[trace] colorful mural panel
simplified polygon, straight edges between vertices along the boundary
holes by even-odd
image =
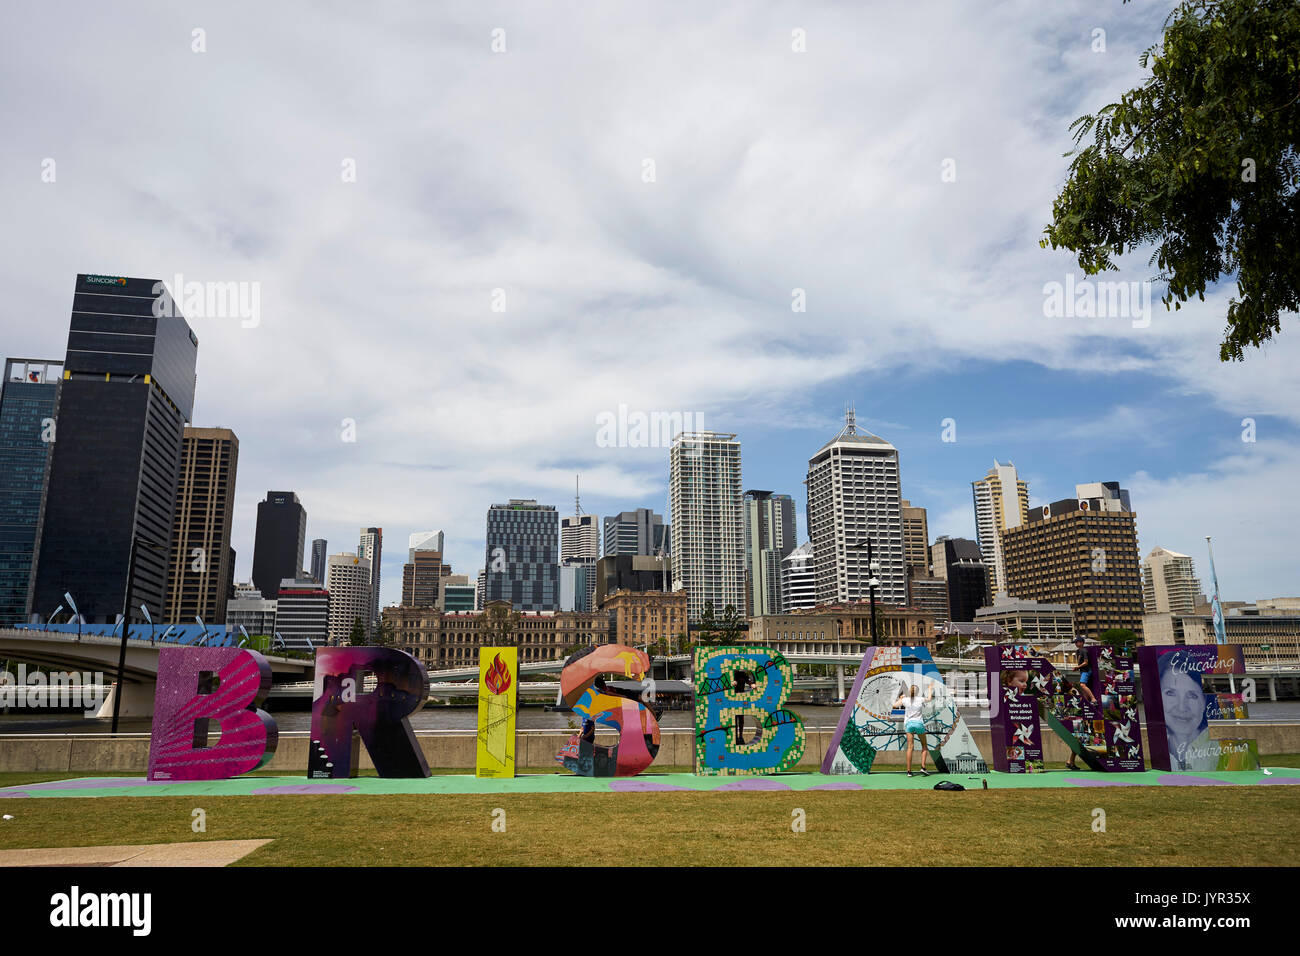
[[[265,657],[254,651],[223,646],[219,648],[165,648],[160,650],[147,775],[149,780],[212,780],[229,778],[260,768],[272,759],[278,742],[278,726],[268,713],[260,709],[271,688],[271,668]],[[210,747],[208,743],[209,721],[219,727],[220,739]]]
[[[906,745],[902,709],[895,709],[896,700],[912,686],[916,686],[921,697],[933,696],[921,715],[927,731],[925,743],[938,773],[987,773],[988,766],[928,650],[923,647],[868,647],[821,766],[824,774],[870,773],[878,752],[903,750]]]
[[[1044,769],[1041,723],[1047,724],[1091,770],[1106,772],[1139,772],[1145,769],[1136,700],[1134,660],[1105,645],[1089,648],[1088,681],[1073,682],[1043,658],[1026,654],[1021,647],[999,646],[985,648],[994,766],[1000,772],[1036,772]]]
[[[476,757],[476,776],[487,778],[515,777],[516,773],[516,729],[518,690],[518,649],[514,647],[480,647],[479,652],[479,679]]]
[[[642,680],[649,670],[650,660],[643,651],[617,644],[587,647],[569,656],[561,675],[562,701],[583,719],[582,729],[569,739],[556,758],[567,770],[582,776],[631,776],[640,773],[653,762],[660,748],[660,731],[656,712],[633,693],[609,685],[604,676],[612,674],[627,679]],[[618,742],[612,745],[596,744],[595,735],[601,727],[619,733]]]
[[[794,768],[802,756],[806,745],[806,731],[798,715],[782,708],[793,687],[793,671],[784,656],[772,649],[760,646],[735,646],[731,647],[698,647],[694,653],[695,709],[695,772],[701,774],[746,775],[774,774]]]
[[[315,682],[307,776],[311,779],[354,777],[360,767],[359,746],[363,742],[380,777],[429,777],[427,763],[407,717],[426,704],[430,684],[423,664],[407,652],[392,647],[318,647],[315,658]]]

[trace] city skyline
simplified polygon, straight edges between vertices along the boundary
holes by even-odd
[[[775,13],[689,23],[701,45],[686,60],[664,60],[688,14],[600,11],[576,24],[525,9],[510,12],[506,54],[491,54],[488,21],[406,23],[345,10],[328,33],[283,11],[214,10],[206,27],[215,41],[200,55],[165,16],[85,10],[84,33],[66,38],[67,71],[38,44],[4,38],[3,77],[32,94],[11,104],[0,196],[26,237],[0,265],[11,307],[0,324],[9,357],[64,354],[70,276],[83,272],[258,285],[257,315],[184,313],[201,341],[193,425],[233,429],[242,447],[233,532],[237,580],[249,581],[256,503],[268,489],[293,488],[308,511],[308,535],[349,547],[359,526],[385,527],[392,542],[415,528],[445,528],[448,564],[472,577],[482,563],[482,513],[491,502],[530,497],[567,511],[573,473],[582,472],[585,510],[604,516],[642,506],[667,514],[666,446],[611,447],[598,436],[600,415],[688,413],[744,442],[743,485],[793,495],[803,543],[803,469],[852,401],[862,426],[899,448],[903,496],[929,512],[930,536],[976,537],[969,487],[995,459],[1016,461],[1035,506],[1065,497],[1077,482],[1115,479],[1133,493],[1142,553],[1162,545],[1205,563],[1204,536],[1212,535],[1225,599],[1296,593],[1288,542],[1300,533],[1300,510],[1286,504],[1300,461],[1300,339],[1285,333],[1237,366],[1217,362],[1229,282],[1173,314],[1155,302],[1148,327],[1124,318],[1048,317],[1043,287],[1080,276],[1070,254],[1037,248],[1062,179],[1070,121],[1141,79],[1137,56],[1158,33],[1165,10],[1110,2],[944,10],[946,57],[918,57],[936,41],[929,23],[902,8],[808,13],[798,25]],[[384,48],[385,80],[337,72],[329,59],[351,27]],[[121,56],[158,63],[170,82],[146,90],[113,66]],[[57,10],[31,10],[24,36],[66,39]],[[125,101],[169,122],[130,130],[114,120]],[[276,95],[302,135],[289,136],[255,103]],[[1146,251],[1120,259],[1119,282],[1149,279]],[[218,142],[203,102],[240,125]],[[384,574],[381,605],[397,603],[401,582]],[[807,53],[790,52],[791,27],[807,29]],[[863,57],[859,37],[891,37]],[[1108,31],[1105,53],[1091,49],[1096,27]],[[453,91],[475,88],[473,115]],[[655,159],[655,181],[642,180],[644,159]],[[213,91],[213,70],[233,80]]]

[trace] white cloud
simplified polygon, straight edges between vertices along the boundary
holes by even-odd
[[[699,411],[718,423],[782,404],[796,408],[812,388],[853,374],[974,359],[1028,358],[1054,368],[1145,369],[1231,407],[1300,421],[1289,339],[1244,370],[1215,364],[1217,300],[1139,331],[1124,320],[1046,320],[1041,285],[1062,278],[1072,259],[1036,246],[1064,172],[1068,122],[1138,81],[1137,53],[1153,39],[1164,10],[1076,1],[1061,4],[802,6],[519,7],[212,7],[81,11],[72,27],[57,8],[25,7],[21,26],[0,37],[0,82],[23,93],[6,102],[0,199],[23,239],[0,266],[11,295],[3,326],[14,354],[60,353],[76,271],[261,282],[263,323],[249,330],[230,320],[195,320],[201,343],[196,423],[233,426],[242,441],[236,544],[242,578],[251,564],[254,504],[267,488],[295,488],[309,509],[309,535],[352,548],[359,525],[383,524],[391,545],[385,601],[397,600],[395,567],[410,529],[444,527],[457,572],[479,566],[486,506],[513,495],[565,502],[575,469],[594,499],[660,508],[666,453],[595,446],[595,414],[617,408]],[[509,53],[490,53],[490,29],[505,26]],[[39,160],[57,158],[58,183],[40,183]],[[191,27],[207,29],[208,53],[190,52]],[[1095,25],[1108,27],[1108,53],[1089,50]],[[792,28],[807,30],[808,53],[790,52]],[[339,440],[342,419],[357,420],[357,443]],[[806,289],[808,312],[790,312],[793,288]],[[956,159],[957,182],[940,181],[944,159]],[[357,182],[340,179],[345,158],[356,159]],[[495,288],[506,290],[506,312],[489,309]],[[656,182],[641,180],[645,157],[656,161]]]

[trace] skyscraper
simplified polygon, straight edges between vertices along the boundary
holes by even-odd
[[[7,359],[0,394],[0,627],[27,622],[31,613],[30,600],[53,441],[59,388],[62,377],[62,364],[56,360]],[[55,608],[44,608],[46,615]]]
[[[876,602],[901,606],[907,603],[898,452],[888,441],[857,429],[854,410],[848,409],[844,428],[810,458],[806,481],[808,526],[814,550],[818,603],[859,601],[870,598],[867,542],[879,569]]]
[[[327,550],[328,544],[326,539],[314,539],[312,542],[310,575],[322,586],[324,585],[327,565]]]
[[[413,554],[418,550],[436,551],[444,554],[444,535],[441,530],[431,531],[416,532],[409,535],[408,542],[408,562],[415,560]]]
[[[1142,563],[1143,595],[1144,612],[1194,614],[1198,596],[1201,592],[1201,585],[1195,574],[1193,559],[1189,556],[1156,546]]]
[[[125,609],[132,621],[143,621],[142,604],[160,616],[164,602],[184,426],[191,416],[196,382],[197,338],[156,280],[82,274],[77,276],[39,551],[33,601],[38,612],[48,615],[71,592],[83,617],[90,623],[113,623]]]
[[[812,542],[806,542],[791,552],[782,562],[782,602],[781,613],[816,607],[816,580]]]
[[[593,609],[596,586],[596,562],[600,555],[600,529],[598,515],[583,514],[575,483],[575,514],[561,519],[560,538],[560,566],[575,569],[574,580],[584,587],[584,600],[574,602],[577,609],[588,610]]]
[[[357,554],[370,562],[371,576],[370,582],[372,606],[371,615],[366,622],[369,634],[379,619],[382,548],[382,527],[361,528]]]
[[[182,463],[178,487],[168,570],[164,621],[168,623],[191,623],[198,615],[208,624],[224,624],[226,605],[233,586],[235,554],[231,546],[232,525],[238,458],[238,440],[231,429],[184,427]]]
[[[931,549],[931,565],[934,577],[943,579],[946,583],[949,619],[954,622],[975,622],[977,609],[991,604],[990,572],[977,542],[968,539],[940,536]]]
[[[908,577],[928,577],[930,562],[927,510],[922,507],[912,506],[909,500],[904,499],[900,502],[902,519],[904,551],[904,558]]]
[[[1005,574],[1002,546],[1002,533],[1008,528],[1020,526],[1028,519],[1029,499],[1027,483],[1019,479],[1014,463],[1000,464],[995,458],[993,467],[984,478],[972,483],[974,505],[979,548],[990,570],[990,585],[993,596],[1006,595]]]
[[[493,504],[487,514],[484,604],[497,600],[509,601],[516,611],[545,611],[559,609],[559,517],[555,506],[539,505],[535,499],[510,499],[508,504]]]
[[[670,452],[671,547],[674,588],[687,590],[689,620],[694,623],[701,619],[707,602],[719,616],[728,605],[743,615],[745,607],[744,568],[744,535],[741,472],[741,448],[735,434],[708,432],[683,432],[674,439]]]
[[[371,632],[371,624],[367,617],[373,608],[371,593],[371,569],[369,560],[354,554],[343,553],[329,556],[327,563],[327,580],[326,589],[329,593],[328,630],[329,645],[348,645],[353,627],[359,620],[364,628],[368,639]]]
[[[744,539],[745,545],[747,615],[751,617],[779,613],[782,609],[782,560],[796,548],[794,500],[790,496],[751,489],[743,494]]]
[[[306,512],[293,491],[268,491],[265,500],[258,504],[252,572],[253,583],[264,596],[277,594],[281,581],[286,579],[299,580],[301,572],[305,539]]]
[[[1073,614],[1075,633],[1096,639],[1109,628],[1129,629],[1141,637],[1143,624],[1143,592],[1138,553],[1135,513],[1123,509],[1129,495],[1112,482],[1105,497],[1081,497],[1064,499],[1029,511],[1027,523],[1003,532],[1008,591],[1011,596],[1043,602],[1068,604]],[[1089,485],[1080,485],[1076,490],[1089,490]]]
[[[607,556],[626,554],[654,555],[669,547],[670,527],[664,524],[662,517],[648,508],[639,508],[632,511],[626,511],[604,519],[604,537],[603,554]]]
[[[433,607],[442,605],[442,589],[444,579],[451,574],[451,567],[443,562],[441,551],[418,549],[408,553],[411,559],[403,567],[402,592],[401,607]]]

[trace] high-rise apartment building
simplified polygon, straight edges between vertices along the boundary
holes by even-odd
[[[58,395],[63,368],[58,360],[18,359],[6,359],[3,383],[0,387],[0,627],[29,622],[31,611],[43,611],[30,606],[36,555],[54,438]],[[55,609],[51,607],[43,609],[46,614]]]
[[[283,640],[287,650],[310,650],[315,647],[323,646],[328,642],[330,613],[330,593],[313,579],[296,576],[280,581],[277,591],[275,630]]]
[[[373,606],[371,595],[371,569],[369,560],[347,552],[329,556],[327,564],[327,582],[326,589],[329,593],[328,640],[330,645],[348,645],[354,625],[359,621],[365,629],[368,638],[372,630],[368,616]]]
[[[715,614],[720,616],[728,605],[743,615],[745,607],[744,535],[741,474],[741,446],[735,435],[705,431],[680,433],[670,448],[671,541],[673,590],[686,589],[689,619],[693,624],[702,618],[706,604],[711,604]]]
[[[144,620],[141,604],[157,619],[164,606],[184,424],[191,419],[196,380],[197,337],[156,280],[81,274],[76,279],[69,336],[59,400],[32,606],[47,615],[70,593],[87,622],[112,624],[124,611],[132,622]]]
[[[626,554],[653,555],[670,548],[670,526],[665,524],[661,516],[646,508],[640,508],[633,511],[627,511],[604,518],[604,543],[603,554],[607,556]]]
[[[972,483],[978,545],[989,568],[991,593],[995,596],[1006,594],[1004,564],[1001,535],[1008,528],[1021,526],[1028,518],[1029,500],[1027,483],[1019,479],[1014,463],[1000,464],[995,458],[993,467],[984,478]]]
[[[817,576],[817,598],[819,603],[860,601],[869,599],[868,541],[871,545],[872,559],[879,567],[876,601],[892,605],[906,605],[907,598],[900,490],[899,458],[896,448],[882,438],[857,430],[854,411],[849,409],[844,428],[810,458],[807,477],[807,517]]]
[[[207,624],[226,623],[226,604],[233,587],[235,555],[231,542],[239,442],[231,429],[184,427],[182,457],[171,543],[164,620],[168,623],[191,623],[199,616]]]
[[[766,491],[751,490],[743,493],[743,507],[746,579],[746,615],[751,616],[779,613],[782,608],[782,561],[796,546],[794,501],[790,496]]]
[[[328,543],[326,539],[313,539],[311,549],[311,563],[310,572],[320,585],[324,586],[327,563],[327,551]]]
[[[291,491],[268,491],[265,500],[258,503],[252,573],[253,583],[264,596],[276,594],[283,579],[299,580],[301,574],[305,539],[306,513],[296,494]]]
[[[1075,634],[1094,639],[1112,627],[1131,630],[1141,637],[1143,624],[1143,595],[1134,512],[1115,509],[1127,502],[1127,493],[1115,487],[1112,496],[1069,498],[1030,510],[1026,524],[1006,530],[1002,535],[1009,595],[1043,602],[1069,604],[1073,615]]]
[[[537,504],[535,499],[510,499],[508,504],[493,504],[487,513],[484,607],[488,602],[504,600],[520,611],[550,611],[559,609],[559,516],[555,506]]]
[[[816,578],[812,542],[808,541],[789,553],[782,561],[782,613],[811,608],[817,605],[816,592]]]
[[[1201,585],[1195,574],[1194,563],[1190,556],[1156,546],[1142,563],[1143,604],[1145,613],[1173,613],[1190,614],[1194,613]]]
[[[382,528],[361,528],[357,555],[370,562],[370,582],[372,606],[371,615],[367,623],[369,632],[379,620],[382,547]]]
[[[444,579],[451,574],[451,567],[444,563],[441,551],[420,549],[408,552],[411,560],[403,566],[403,577],[401,607],[432,607],[441,605],[441,590]]]

